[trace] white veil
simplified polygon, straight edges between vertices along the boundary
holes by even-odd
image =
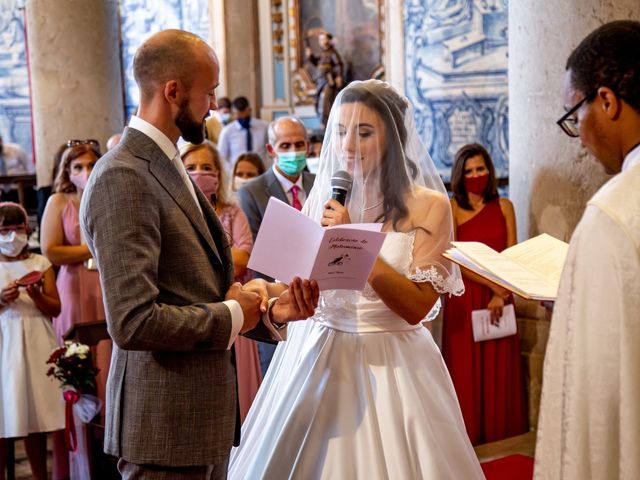
[[[385,82],[374,80],[353,82],[339,93],[330,112],[314,186],[302,210],[311,218],[320,222],[325,203],[331,196],[331,177],[339,170],[347,171],[354,181],[347,202],[352,223],[373,222],[384,222],[383,231],[416,232],[409,279],[419,282],[430,281],[438,293],[461,295],[465,289],[458,267],[441,256],[453,239],[453,229],[450,205],[443,183],[429,155],[421,142],[417,132],[410,103]]]

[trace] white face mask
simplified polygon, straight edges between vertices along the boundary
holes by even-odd
[[[234,183],[233,188],[236,192],[238,190],[245,185],[256,178],[256,177],[243,178],[236,176],[234,178]]]
[[[15,257],[19,255],[23,250],[27,244],[28,240],[28,237],[26,233],[16,233],[14,230],[6,234],[0,234],[0,253],[8,257]]]

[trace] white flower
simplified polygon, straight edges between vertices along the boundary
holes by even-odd
[[[78,355],[82,358],[86,358],[86,354],[88,354],[90,349],[87,345],[81,344],[77,344],[77,348],[76,351]]]
[[[82,359],[86,358],[86,356],[90,350],[88,346],[83,344],[78,343],[69,341],[65,341],[65,345],[67,349],[65,353],[64,357],[68,358],[73,356],[77,356]]]
[[[77,348],[77,344],[72,342],[65,342],[67,349],[64,356],[66,358],[74,356],[76,353]]]

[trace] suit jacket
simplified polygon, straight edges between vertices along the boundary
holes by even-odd
[[[235,368],[231,350],[227,350],[232,324],[230,310],[222,302],[233,279],[233,264],[227,237],[211,206],[199,189],[195,188],[202,215],[176,168],[155,142],[139,131],[127,128],[119,145],[97,162],[81,202],[81,225],[89,247],[98,264],[103,291],[108,329],[114,344],[107,387],[105,451],[133,463],[178,466],[218,464],[226,459],[238,430]]]
[[[289,200],[285,192],[272,169],[268,169],[265,173],[261,175],[240,189],[237,193],[238,200],[240,205],[248,219],[253,236],[255,240],[263,218],[270,197],[273,196],[286,203],[290,204]],[[303,187],[308,197],[316,176],[309,172],[303,171],[302,176]],[[274,279],[255,272],[255,276],[266,279],[270,281]]]

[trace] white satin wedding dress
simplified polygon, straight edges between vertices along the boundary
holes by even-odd
[[[441,355],[428,330],[420,324],[412,326],[387,308],[369,286],[364,293],[353,291],[323,291],[316,314],[312,319],[290,325],[288,340],[279,344],[267,374],[243,426],[241,446],[231,452],[229,479],[332,479],[466,479],[484,478],[467,435],[454,389]],[[415,233],[387,233],[381,255],[393,268],[409,276]],[[433,275],[423,272],[425,277],[415,281],[434,281]]]

